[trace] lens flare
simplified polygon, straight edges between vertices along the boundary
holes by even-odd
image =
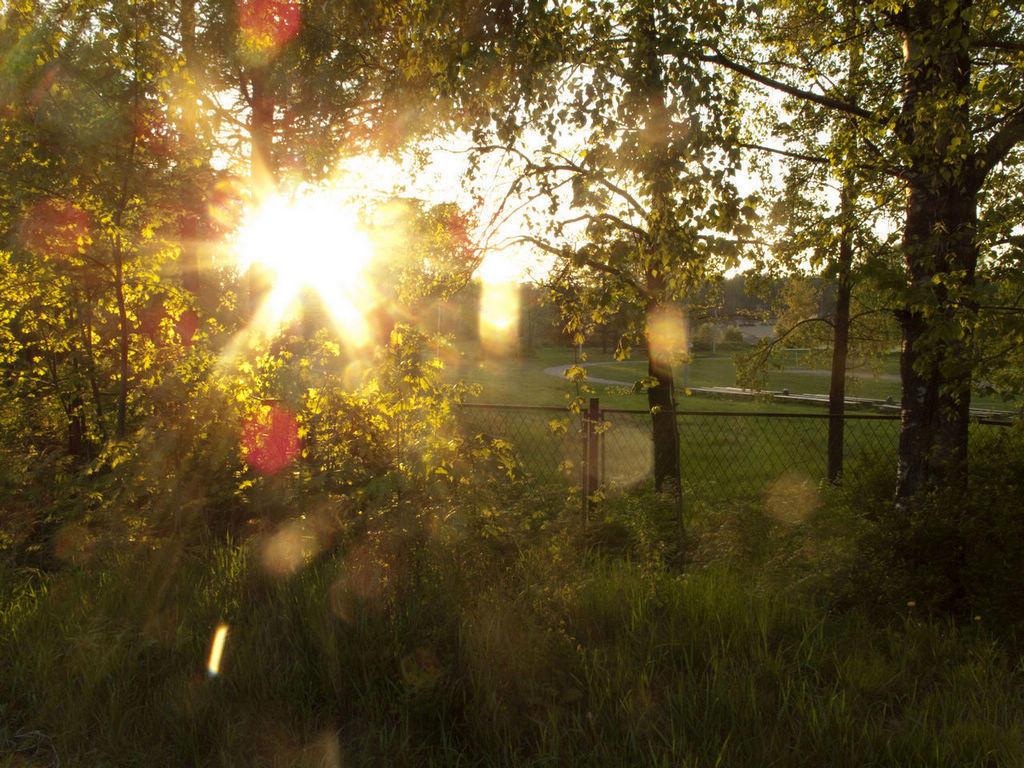
[[[653,359],[670,364],[681,362],[688,353],[688,337],[686,319],[681,309],[671,306],[663,306],[652,311],[647,320],[647,339],[649,347],[649,353]]]
[[[518,267],[509,259],[502,258],[497,254],[493,254],[484,260],[479,269],[478,274],[482,282],[482,289],[479,313],[479,329],[481,340],[486,350],[493,353],[504,354],[514,349],[518,333],[519,305]]]
[[[355,621],[360,610],[366,609],[375,612],[383,611],[391,604],[395,596],[410,577],[410,563],[404,545],[398,537],[387,535],[372,535],[353,545],[346,554],[343,572],[331,587],[329,598],[330,609],[339,618],[350,623]]]
[[[480,334],[482,343],[489,352],[506,353],[514,350],[518,332],[519,306],[519,286],[513,283],[491,283],[485,282],[482,291],[480,309]]]
[[[74,523],[67,523],[59,529],[54,540],[54,552],[58,558],[75,563],[83,562],[93,554],[96,546],[96,540],[89,532],[86,526]]]
[[[207,666],[208,674],[212,677],[216,677],[220,672],[220,668],[225,642],[229,627],[225,624],[220,624],[216,630],[211,644],[211,648]]]
[[[209,220],[214,226],[223,231],[230,231],[236,229],[241,223],[244,217],[245,201],[248,194],[242,181],[235,177],[229,177],[218,180],[209,190],[207,196],[207,208],[209,216]]]
[[[793,526],[807,522],[814,516],[820,505],[820,499],[816,483],[808,476],[795,470],[786,470],[766,488],[764,507],[766,513],[780,523]]]
[[[243,425],[241,437],[241,448],[243,456],[248,464],[262,474],[273,474],[284,468],[300,453],[300,443],[296,419],[287,409],[273,402],[268,406],[263,406],[260,412],[246,419]]]
[[[619,444],[635,446],[635,450],[615,451],[608,451],[605,459],[605,476],[608,482],[627,487],[640,483],[653,472],[653,452],[650,448],[651,440],[651,432],[650,427],[630,420],[617,423],[611,428],[615,430],[613,439]]]
[[[251,52],[271,56],[297,34],[301,19],[301,3],[284,0],[239,0],[238,5],[238,16],[243,45]]]
[[[23,246],[39,256],[52,259],[65,259],[84,251],[85,246],[91,243],[92,228],[88,214],[72,202],[57,198],[47,198],[36,203],[27,211],[21,224],[19,235]]]
[[[402,677],[411,688],[427,688],[431,686],[440,678],[442,671],[441,663],[432,649],[420,647],[403,657],[400,662],[400,669]]]
[[[287,577],[294,574],[320,551],[320,542],[317,528],[303,517],[284,524],[263,540],[261,548],[261,564],[268,574],[275,577]]]

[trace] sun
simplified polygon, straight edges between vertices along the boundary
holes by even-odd
[[[316,290],[334,322],[347,338],[358,346],[368,338],[368,329],[363,314],[369,293],[365,273],[374,253],[373,245],[349,208],[326,191],[312,191],[292,199],[272,195],[246,217],[237,235],[236,253],[241,266],[246,269],[257,267],[268,277],[272,287],[256,314],[255,322],[266,330],[277,326],[308,289]]]

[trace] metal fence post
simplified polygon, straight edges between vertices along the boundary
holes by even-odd
[[[584,416],[584,472],[583,495],[584,522],[588,518],[591,507],[591,498],[597,491],[600,485],[599,442],[600,435],[598,425],[602,419],[598,397],[592,397],[589,402],[589,406]]]

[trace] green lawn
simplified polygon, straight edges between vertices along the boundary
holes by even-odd
[[[565,405],[578,394],[584,397],[599,396],[604,408],[646,409],[646,395],[629,391],[634,383],[647,375],[647,361],[643,358],[617,362],[611,354],[585,348],[585,367],[589,377],[617,381],[619,385],[591,382],[579,392],[572,382],[544,373],[545,368],[574,364],[577,350],[567,347],[541,347],[530,355],[515,359],[482,359],[475,348],[465,350],[449,368],[455,376],[483,386],[479,402],[530,405]],[[712,397],[692,391],[700,388],[736,386],[735,367],[730,356],[697,355],[689,364],[676,369],[676,381],[680,410],[697,411],[717,410],[773,412],[818,411],[820,407],[768,401],[764,399],[734,400]],[[877,371],[862,369],[854,372],[847,378],[847,397],[899,401],[898,356],[889,355]],[[771,370],[765,390],[803,394],[826,395],[829,388],[829,371],[822,366],[800,369]],[[1016,403],[999,398],[974,396],[973,407],[997,410],[1012,410]]]
[[[615,385],[590,382],[580,389],[567,379],[544,373],[544,369],[575,363],[576,350],[565,347],[545,347],[537,349],[533,355],[515,359],[480,359],[475,350],[466,350],[455,364],[448,364],[453,377],[481,385],[482,391],[478,401],[484,403],[557,406],[565,405],[578,395],[586,398],[598,395],[604,408],[646,409],[647,402],[645,394],[630,392],[633,383],[646,375],[646,360],[615,361],[613,355],[595,350],[585,350],[587,360],[582,364],[591,377],[614,380],[622,383]],[[694,387],[734,386],[735,378],[732,360],[724,358],[705,358],[691,364],[687,384]],[[679,408],[689,410],[763,410],[770,404],[763,402],[742,402],[692,396],[687,398]],[[677,373],[681,399],[685,396],[682,389],[684,372],[681,367]]]
[[[703,500],[748,499],[764,497],[784,477],[796,483],[817,483],[826,473],[827,422],[824,405],[757,398],[739,399],[712,396],[699,392],[699,388],[736,385],[732,359],[720,356],[699,356],[677,371],[677,407],[691,414],[680,418],[681,460],[685,490],[690,498]],[[648,407],[645,394],[630,392],[632,383],[646,375],[646,360],[614,361],[611,355],[588,350],[585,366],[590,377],[619,381],[620,385],[592,382],[578,391],[583,398],[598,396],[607,422],[602,451],[605,479],[616,488],[629,488],[651,476],[651,418],[645,413],[611,413],[616,409],[643,412]],[[579,482],[581,455],[581,422],[553,410],[471,409],[462,415],[475,431],[505,439],[514,444],[527,472],[536,479]],[[477,403],[563,407],[578,393],[574,383],[543,372],[546,368],[573,363],[576,353],[572,348],[542,348],[533,357],[496,361],[463,356],[457,374],[483,387]],[[864,476],[860,469],[874,465],[895,466],[898,421],[851,419],[845,425],[844,450],[847,486],[857,485]],[[893,380],[898,362],[895,357],[886,360],[878,377],[865,373],[849,386],[850,395],[899,401],[899,383]],[[827,394],[827,371],[774,371],[767,386],[795,393]],[[769,418],[755,414],[779,414],[797,418]],[[1007,407],[1002,402],[988,401],[990,407]],[[873,414],[869,409],[850,413]]]

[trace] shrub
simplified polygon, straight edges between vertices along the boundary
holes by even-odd
[[[742,344],[744,340],[742,330],[736,326],[730,326],[725,329],[723,339],[724,342],[732,344]]]
[[[703,323],[697,329],[692,338],[692,347],[694,351],[703,352],[709,352],[713,349],[722,350],[734,350],[745,346],[742,331],[736,326],[729,326],[723,329],[716,325],[709,323]]]
[[[1017,430],[1004,429],[997,434],[977,435],[972,444],[968,494],[961,497],[947,489],[922,494],[911,509],[896,509],[889,499],[876,495],[864,501],[849,499],[868,525],[858,543],[845,596],[859,604],[870,603],[887,611],[941,612],[967,622],[981,621],[1003,633],[1015,634],[1022,626],[1020,614],[1020,575],[1024,570],[1024,517],[1020,505],[1024,463],[1022,437]]]

